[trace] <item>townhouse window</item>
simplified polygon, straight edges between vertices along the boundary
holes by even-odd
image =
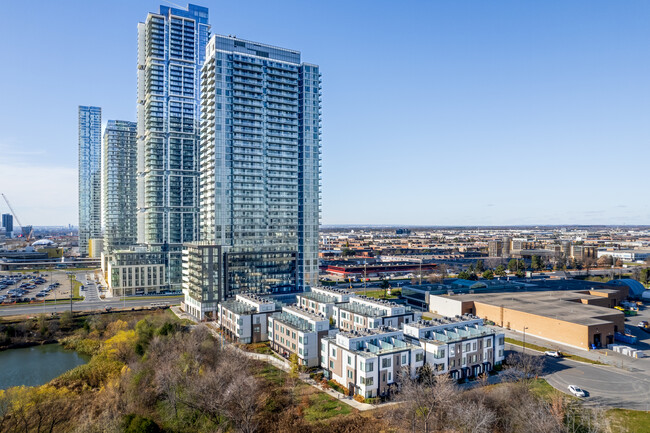
[[[392,379],[392,373],[390,372],[388,372],[388,381],[389,383]]]
[[[373,385],[374,381],[373,377],[367,377],[365,380],[365,385],[370,386],[368,385]]]
[[[462,358],[462,365],[466,365],[466,358],[464,355]]]
[[[452,368],[456,366],[456,360],[454,359],[452,359],[450,365]]]
[[[304,343],[303,342],[303,337],[301,336],[300,335],[298,339],[300,344]]]
[[[348,370],[348,375],[347,373],[348,379],[353,379],[353,372],[352,370]]]
[[[387,368],[391,367],[391,358],[383,358],[382,361],[382,368]]]
[[[331,356],[335,358],[336,358],[336,348],[332,348],[332,352]]]
[[[305,336],[304,339],[304,344],[308,344],[308,336]]]
[[[321,361],[320,359],[321,366],[326,365],[326,358],[325,356],[321,356]]]
[[[308,350],[306,347],[304,350],[304,355],[306,358],[309,354],[308,355]]]
[[[292,343],[292,348],[295,352],[296,349],[296,347],[295,343]]]
[[[254,323],[257,324],[261,324],[261,317],[257,316],[254,319]]]
[[[500,346],[504,345],[504,338],[506,337],[502,336],[500,337],[499,338],[499,345],[502,345]]]
[[[348,355],[347,360],[348,365],[352,365],[352,360],[351,356]]]
[[[302,348],[299,348],[298,351],[299,355],[303,355],[303,351]]]
[[[424,360],[424,353],[417,353],[415,357],[416,362],[420,362]]]
[[[290,331],[287,327],[286,331],[286,335],[289,336],[290,336]]]
[[[407,356],[406,354],[402,354],[401,359],[401,364],[404,365],[407,363]]]
[[[471,350],[471,346],[470,343],[466,343],[465,347],[465,351],[468,352]]]
[[[292,332],[292,335],[291,335],[294,340],[296,337],[296,333],[294,332]]]
[[[366,367],[365,371],[367,372],[371,372],[374,371],[374,363],[372,362],[368,362],[367,364],[366,362]]]
[[[477,357],[476,355],[472,355],[472,363],[475,363],[477,361]]]
[[[498,352],[498,356],[501,357],[503,357],[503,350],[499,350]]]
[[[475,351],[476,351],[477,347],[477,343],[475,342],[473,342],[472,345],[472,350]]]
[[[486,348],[490,348],[492,345],[492,340],[490,339],[488,339],[485,341],[486,345],[485,343]]]
[[[334,362],[331,360],[330,359],[329,366],[330,364],[330,369],[334,369]]]

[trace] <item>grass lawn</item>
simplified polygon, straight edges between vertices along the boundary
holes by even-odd
[[[304,409],[304,419],[310,422],[326,420],[338,416],[343,416],[352,413],[353,409],[348,405],[322,392],[315,392],[309,396],[309,406]]]
[[[80,288],[82,284],[78,281],[75,278],[73,281],[72,279],[73,294],[73,298],[79,298],[80,296]]]
[[[256,375],[276,385],[281,386],[283,385],[287,374],[283,371],[265,362],[260,361],[259,364],[260,368],[256,370]]]
[[[607,413],[612,421],[615,431],[624,431],[634,433],[650,433],[650,412],[621,409],[611,409],[607,411]]]
[[[366,296],[379,299],[397,299],[401,294],[401,289],[392,289],[391,291],[391,295],[390,295],[385,298],[384,297],[384,290],[369,290],[366,292]],[[363,290],[356,293],[363,294]]]
[[[334,417],[347,415],[357,411],[344,402],[332,397],[308,384],[298,381],[295,390],[295,397],[297,402],[302,402],[303,414],[304,418],[309,422],[316,422],[326,420]],[[265,362],[259,362],[256,370],[256,376],[277,386],[283,386],[288,375],[287,373]]]
[[[261,343],[256,343],[243,345],[242,348],[243,349],[249,352],[259,353],[260,354],[273,355],[274,353],[270,347],[268,342],[265,342]]]
[[[598,365],[606,365],[604,363],[575,355],[567,354],[563,353],[563,357],[571,360],[583,362]],[[534,350],[541,352],[556,350],[553,349],[529,343],[526,343],[525,347]],[[506,337],[505,342],[524,347],[522,341]]]
[[[554,388],[544,379],[539,378],[531,381],[531,390],[534,394],[547,400],[552,396],[559,393],[563,395],[568,398],[576,399],[576,398],[567,394],[561,392]]]

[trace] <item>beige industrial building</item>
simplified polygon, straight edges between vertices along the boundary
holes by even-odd
[[[493,322],[499,326],[539,338],[585,350],[595,347],[601,347],[614,342],[614,333],[624,330],[624,313],[613,308],[627,297],[627,288],[622,286],[614,288],[599,287],[581,291],[551,291],[511,292],[434,296],[429,296],[429,310],[434,313],[452,317],[465,314],[471,314]]]

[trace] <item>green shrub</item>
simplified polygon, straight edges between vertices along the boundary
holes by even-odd
[[[138,415],[130,414],[125,416],[122,424],[122,428],[124,433],[159,433],[162,431],[158,425],[152,419]]]

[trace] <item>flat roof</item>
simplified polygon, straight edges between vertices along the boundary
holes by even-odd
[[[471,301],[504,308],[586,326],[591,326],[609,324],[612,320],[606,320],[602,317],[617,317],[624,318],[624,313],[618,310],[600,306],[584,304],[578,301],[582,299],[602,299],[602,297],[595,296],[574,291],[553,291],[551,292],[532,292],[476,294],[468,294],[449,296],[449,298],[467,302]]]

